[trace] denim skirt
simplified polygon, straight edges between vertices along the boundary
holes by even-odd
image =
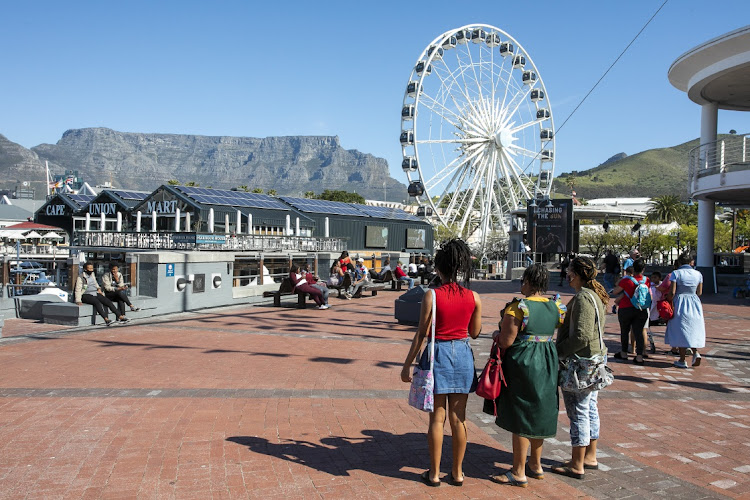
[[[434,394],[468,394],[475,391],[477,384],[477,378],[474,363],[473,353],[468,338],[458,340],[446,341],[437,340],[435,345],[434,374]],[[421,356],[419,366],[423,369],[429,369],[429,353],[430,347],[428,343]]]

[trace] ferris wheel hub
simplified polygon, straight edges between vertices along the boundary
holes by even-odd
[[[495,146],[498,150],[512,146],[516,139],[515,135],[511,131],[507,129],[503,129],[494,134],[492,138]]]

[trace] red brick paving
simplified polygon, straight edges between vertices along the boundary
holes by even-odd
[[[577,482],[548,474],[525,489],[496,485],[487,478],[511,462],[506,432],[472,417],[464,487],[427,488],[418,481],[418,474],[427,467],[426,415],[408,407],[398,374],[414,328],[396,324],[391,313],[396,293],[382,293],[377,297],[352,301],[334,300],[330,311],[246,307],[175,316],[166,321],[136,322],[132,325],[70,332],[42,340],[9,339],[0,345],[0,498],[387,498],[405,496],[417,498],[479,498],[500,496],[514,498],[626,497],[622,482],[657,484],[660,479],[675,482],[667,497],[750,497],[750,393],[747,389],[750,375],[750,309],[740,304],[706,304],[710,349],[717,349],[715,359],[708,354],[699,370],[671,369],[672,356],[658,354],[643,367],[613,362],[618,380],[601,398],[603,463],[626,468],[589,472],[585,481]],[[498,312],[518,285],[495,282],[476,283],[484,301],[484,343],[474,349],[481,366],[488,333],[497,328]],[[7,320],[3,335],[40,333],[46,326],[19,320]],[[564,412],[560,419],[559,445],[545,444],[545,456],[565,451],[564,432],[568,425]],[[615,316],[608,316],[607,339],[611,349],[618,337]],[[443,472],[449,472],[450,438],[445,439]]]

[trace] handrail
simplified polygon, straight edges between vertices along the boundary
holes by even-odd
[[[702,144],[690,150],[688,154],[688,195],[692,195],[698,188],[697,184],[700,172],[704,170],[717,169],[716,173],[725,174],[728,167],[733,165],[748,164],[750,160],[750,134],[731,135],[723,139]]]
[[[347,249],[347,241],[342,238],[322,238],[295,236],[241,235],[232,235],[212,233],[160,232],[122,232],[100,231],[74,231],[71,246],[76,247],[100,247],[130,249],[193,250],[234,251],[268,251],[340,252]]]

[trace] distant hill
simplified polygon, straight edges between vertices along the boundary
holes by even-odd
[[[672,194],[683,198],[687,197],[688,152],[699,145],[700,140],[696,139],[676,146],[649,150],[629,156],[626,155],[618,159],[623,153],[616,155],[595,168],[581,171],[560,174],[553,180],[556,193],[570,194],[569,182],[573,182],[577,197],[587,199],[619,197],[651,197]]]
[[[111,181],[116,186],[128,189],[151,191],[172,178],[184,183],[193,181],[204,187],[227,188],[246,185],[250,188],[273,189],[280,195],[303,195],[307,190],[319,193],[326,189],[354,191],[366,198],[382,199],[385,190],[390,201],[400,201],[407,197],[407,186],[391,177],[386,160],[355,150],[343,149],[337,136],[298,136],[261,138],[132,133],[125,133],[103,128],[69,129],[56,144],[43,144],[28,150],[3,138],[4,142],[0,142],[0,188],[5,187],[3,181],[25,180],[23,169],[31,168],[43,187],[45,159],[53,173],[62,173],[66,170],[77,170],[86,181],[93,185]]]

